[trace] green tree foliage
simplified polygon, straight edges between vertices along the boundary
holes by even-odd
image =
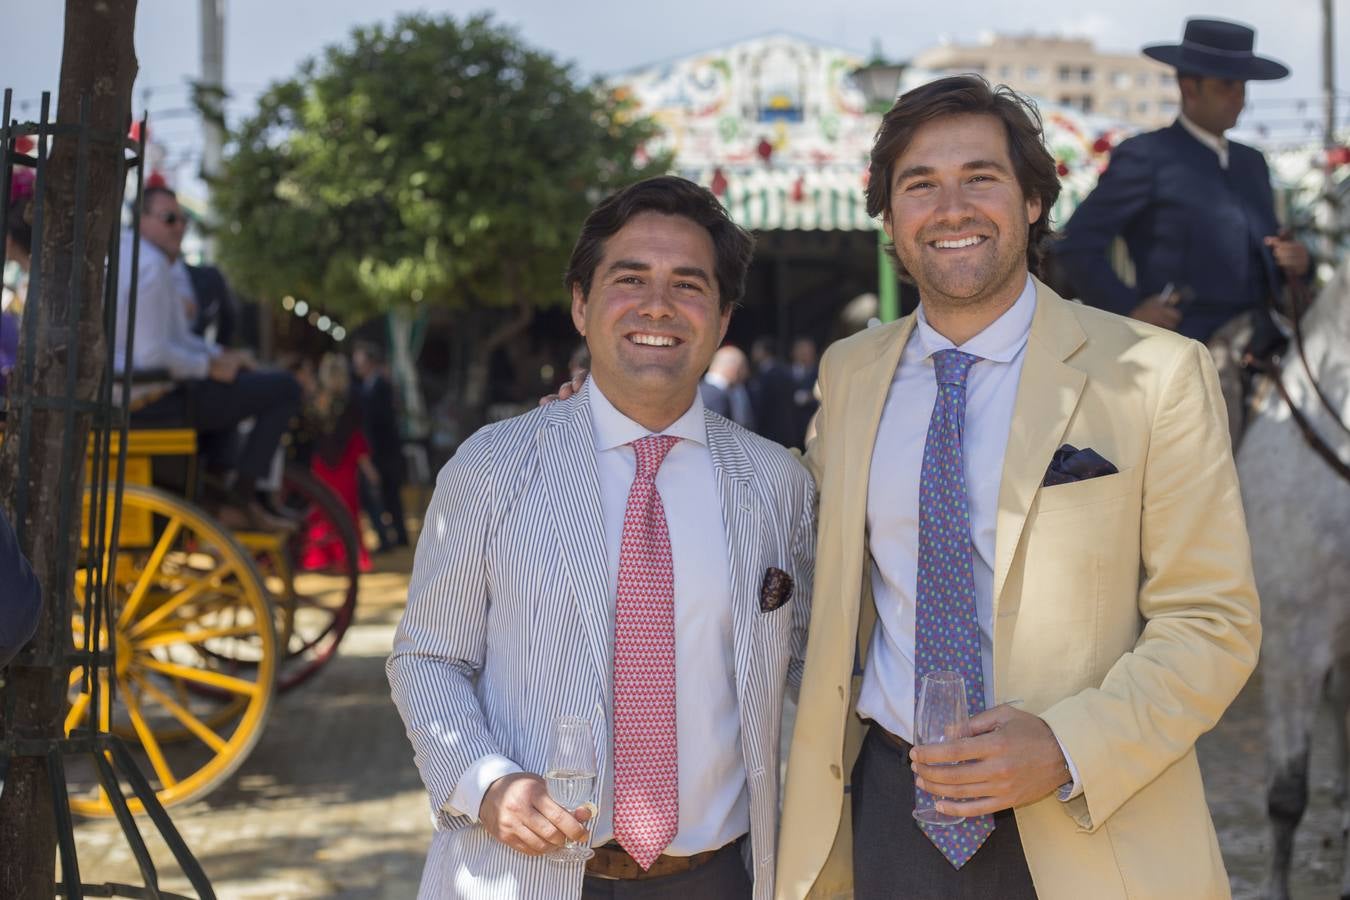
[[[455,309],[510,306],[520,310],[565,298],[559,279],[583,216],[601,196],[642,176],[666,170],[668,159],[634,161],[655,127],[597,82],[583,83],[571,67],[524,45],[513,31],[481,16],[462,21],[411,15],[389,24],[356,29],[349,41],[304,64],[294,79],[272,86],[261,99],[258,111],[237,130],[225,169],[213,189],[221,263],[243,290],[269,298],[291,294],[354,317],[419,302]]]

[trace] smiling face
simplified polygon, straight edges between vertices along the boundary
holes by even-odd
[[[1029,227],[1042,213],[1039,197],[1025,197],[1015,174],[1003,123],[992,115],[960,114],[934,119],[917,128],[906,148],[892,166],[891,200],[882,224],[904,266],[917,283],[922,300],[929,305],[971,308],[987,304],[1010,304],[1020,294],[1027,275],[1027,247]]]
[[[578,282],[572,286],[574,324],[587,341],[591,356],[591,370],[598,386],[620,411],[654,431],[667,426],[690,408],[701,376],[725,334],[731,309],[721,310],[715,272],[714,244],[707,230],[686,217],[644,211],[634,216],[606,241],[587,295]]]

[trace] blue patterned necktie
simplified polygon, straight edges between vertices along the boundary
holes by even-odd
[[[915,658],[915,702],[924,674],[948,669],[963,676],[971,716],[984,710],[984,688],[974,584],[969,506],[964,475],[962,444],[967,376],[978,357],[949,348],[933,354],[937,394],[926,439],[920,480],[918,573],[916,591]],[[963,819],[959,824],[944,826],[920,825],[931,841],[957,869],[969,860],[993,831],[993,817],[985,815]],[[934,806],[932,795],[916,787],[916,809]]]

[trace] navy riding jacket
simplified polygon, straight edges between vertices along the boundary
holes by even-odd
[[[1279,232],[1267,164],[1258,149],[1229,141],[1229,168],[1221,169],[1216,152],[1198,141],[1178,122],[1169,127],[1130,138],[1117,147],[1096,188],[1075,211],[1055,252],[1079,297],[1088,304],[1126,315],[1146,297],[1161,292],[1170,283],[1175,290],[1190,289],[1194,298],[1182,308],[1181,334],[1203,341],[1234,316],[1277,297],[1284,279],[1263,239]],[[1108,254],[1114,238],[1123,237],[1136,271],[1136,287],[1127,286],[1112,269]]]

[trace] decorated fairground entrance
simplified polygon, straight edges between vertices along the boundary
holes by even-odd
[[[866,61],[851,51],[786,34],[771,34],[628,72],[611,79],[612,87],[630,96],[663,130],[649,152],[673,152],[675,172],[713,189],[738,223],[757,234],[757,247],[744,308],[734,317],[728,339],[743,346],[759,335],[777,336],[782,344],[795,335],[811,335],[820,345],[862,327],[873,316],[888,318],[892,312],[877,294],[889,272],[879,267],[878,223],[867,215],[864,202],[868,155],[881,116],[871,110],[854,74]],[[1060,223],[1092,186],[1120,132],[1074,112],[1045,107],[1046,141],[1060,163],[1066,189],[1053,217]],[[902,290],[898,306],[906,312],[918,299]]]

